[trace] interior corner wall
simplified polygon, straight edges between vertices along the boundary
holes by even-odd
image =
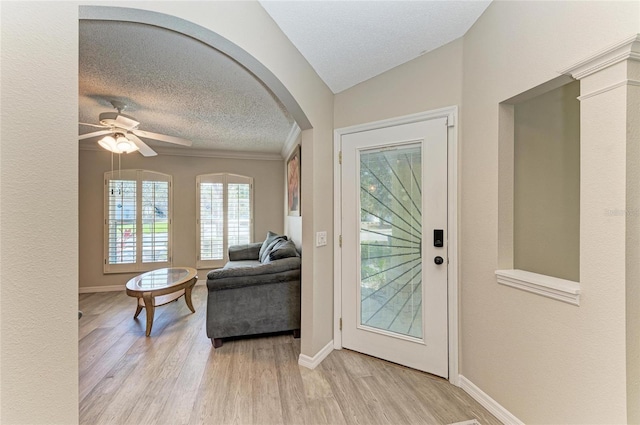
[[[581,260],[580,281],[599,283],[583,285],[582,305],[577,307],[497,284],[494,272],[498,267],[498,103],[557,77],[559,71],[639,31],[639,2],[493,2],[464,37],[463,60],[463,111],[460,171],[462,183],[461,194],[461,373],[524,423],[626,423],[624,293],[624,289],[584,272]],[[580,236],[581,244],[585,235],[601,230],[582,226]],[[607,167],[625,167],[616,163]]]
[[[77,91],[79,2],[1,2],[2,60],[2,154],[0,223],[2,227],[1,279],[2,351],[0,398],[3,424],[40,423],[78,423],[77,321],[78,259],[78,198]],[[306,160],[322,170],[332,170],[333,94],[258,2],[141,2],[125,2],[118,5],[171,15],[199,25],[226,38],[263,64],[284,86],[301,107],[312,126]],[[314,319],[303,324],[301,345],[304,355],[313,356],[332,339],[332,302],[322,304],[333,297],[332,254],[330,248],[316,248],[309,242],[303,262],[304,285],[302,309],[313,311]],[[304,241],[311,240],[316,227],[333,234],[332,180],[305,174],[303,168],[303,183],[313,195],[303,199],[303,210],[309,211],[309,223],[303,215]],[[42,290],[24,291],[24,280],[15,279],[35,266],[42,273],[35,279]],[[89,3],[112,6],[111,1]]]
[[[229,173],[247,176],[254,179],[253,199],[254,203],[254,242],[263,240],[268,230],[281,233],[283,229],[282,219],[284,200],[284,195],[281,184],[283,177],[283,160],[238,159],[163,155],[146,158],[137,153],[121,156],[121,169],[144,169],[171,175],[173,180],[173,204],[172,231],[173,243],[172,252],[173,264],[196,268],[196,176],[201,174],[218,173]],[[79,287],[83,289],[108,286],[123,286],[130,279],[139,273],[123,273],[103,274],[104,242],[103,227],[104,213],[104,173],[111,170],[111,154],[103,150],[79,150]],[[198,273],[200,279],[206,279],[207,268]],[[118,165],[116,156],[115,163],[116,170]]]

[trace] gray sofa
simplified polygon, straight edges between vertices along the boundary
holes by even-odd
[[[208,298],[207,309],[207,334],[215,348],[222,346],[223,338],[287,331],[294,331],[294,337],[299,337],[300,321],[300,284],[301,258],[293,243],[284,236],[269,232],[264,242],[229,247],[229,261],[223,268],[210,271],[207,275]]]

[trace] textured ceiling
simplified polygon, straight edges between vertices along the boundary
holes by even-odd
[[[109,101],[116,100],[124,102],[127,106],[125,113],[132,116],[141,123],[139,129],[184,138],[193,141],[193,149],[208,149],[222,151],[246,151],[279,154],[292,127],[293,120],[281,104],[264,85],[244,68],[222,53],[196,40],[178,33],[157,27],[134,23],[81,20],[79,25],[79,122],[98,124],[98,117],[101,112],[115,111]],[[145,139],[151,147],[181,148],[179,146]],[[80,125],[80,134],[96,131],[96,128]],[[79,143],[95,145],[96,137]]]
[[[491,0],[463,1],[261,1],[261,5],[269,14],[335,94],[463,36],[489,5]]]

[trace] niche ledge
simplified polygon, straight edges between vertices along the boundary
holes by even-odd
[[[579,282],[572,281],[539,274],[517,269],[495,271],[497,283],[567,303],[578,306],[580,305],[580,293],[581,291]]]

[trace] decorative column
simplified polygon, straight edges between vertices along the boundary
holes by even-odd
[[[580,273],[585,302],[597,302],[612,319],[609,323],[620,323],[620,328],[610,329],[615,344],[611,350],[612,373],[626,377],[626,423],[640,423],[640,34],[637,34],[566,69],[563,73],[580,80],[581,89],[581,207],[580,242]]]

